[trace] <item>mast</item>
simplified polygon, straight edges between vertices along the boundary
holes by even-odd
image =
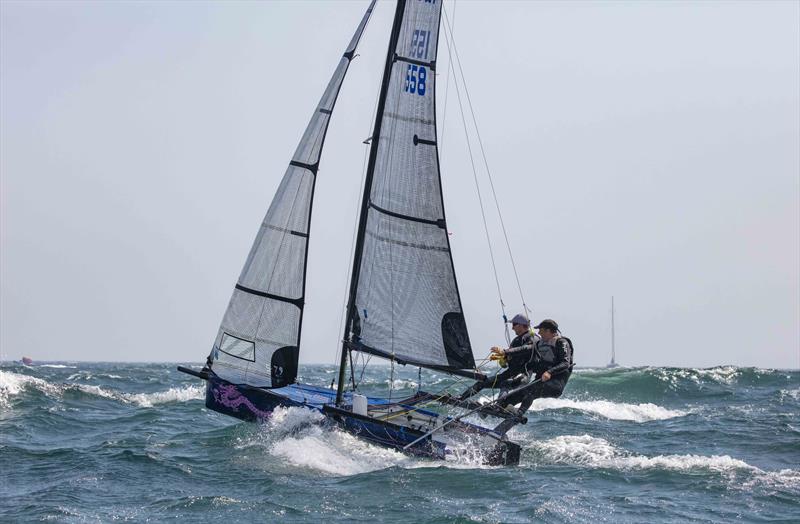
[[[611,300],[611,347],[612,351],[611,366],[616,366],[615,357],[615,333],[614,310],[614,298],[612,295]]]
[[[365,181],[353,262],[346,318],[343,337],[340,364],[337,387],[336,406],[341,404],[344,388],[344,380],[349,352],[348,342],[355,311],[356,296],[362,256],[372,182],[374,173],[384,109],[388,90],[397,42],[402,24],[406,1],[398,0],[388,47],[387,55],[376,114],[376,119],[373,128],[370,153]]]

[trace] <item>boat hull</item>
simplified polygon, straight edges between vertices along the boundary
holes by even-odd
[[[217,412],[247,421],[264,421],[270,417],[274,409],[280,406],[287,407],[303,405],[287,397],[271,393],[269,390],[243,385],[236,385],[212,376],[207,380],[205,401],[206,407]]]
[[[417,456],[445,460],[453,453],[446,442],[428,437],[406,450],[404,448],[424,435],[424,431],[388,421],[354,413],[334,406],[335,392],[311,386],[297,384],[273,390],[229,383],[210,373],[207,378],[205,403],[207,408],[242,420],[259,422],[268,419],[276,407],[303,407],[320,412],[333,424],[365,441]],[[515,465],[519,462],[520,446],[504,439],[493,443],[488,448],[482,446],[484,462],[489,465]],[[448,428],[450,435],[455,431],[485,439],[490,431],[485,428],[460,422]],[[384,401],[380,399],[370,399],[371,403]],[[437,413],[425,412],[436,418]]]

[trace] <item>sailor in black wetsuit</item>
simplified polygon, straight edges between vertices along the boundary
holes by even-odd
[[[503,390],[508,390],[528,382],[532,374],[528,364],[531,359],[533,345],[540,337],[531,334],[528,320],[523,314],[518,314],[512,318],[512,329],[517,336],[512,341],[508,350],[504,350],[498,347],[491,348],[493,360],[505,361],[507,365],[506,369],[492,377],[488,377],[484,380],[477,382],[461,394],[460,399],[464,400],[474,395],[485,388],[499,388]]]
[[[521,417],[536,398],[551,398],[560,397],[571,373],[573,362],[573,348],[570,340],[560,335],[558,325],[554,320],[546,319],[534,327],[539,330],[539,336],[529,337],[527,344],[511,345],[508,349],[492,348],[493,353],[505,358],[509,363],[509,369],[500,374],[495,379],[512,370],[511,363],[515,362],[515,371],[521,364],[524,371],[523,377],[516,384],[506,381],[492,385],[493,378],[477,383],[462,395],[462,400],[487,387],[500,387],[505,389],[526,383],[532,374],[542,381],[528,389],[509,396],[498,406],[510,412],[512,408],[506,407],[519,403],[519,407],[514,413]],[[506,419],[495,428],[496,433],[503,434],[519,421],[515,419]]]

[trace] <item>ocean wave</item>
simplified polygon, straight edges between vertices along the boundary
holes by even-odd
[[[762,391],[795,388],[800,378],[800,370],[776,370],[747,367],[725,366],[718,366],[710,368],[677,368],[651,367],[600,369],[583,369],[573,375],[567,386],[566,392],[572,397],[604,399],[632,403],[650,403],[659,404],[666,398],[677,400],[683,403],[707,404],[709,400],[724,397],[730,398],[738,388],[756,388]],[[791,397],[785,397],[784,401],[791,401]]]
[[[670,419],[687,415],[690,412],[684,411],[667,409],[650,403],[634,404],[615,402],[604,400],[576,400],[560,398],[542,398],[534,401],[529,410],[534,412],[558,409],[573,409],[595,414],[611,420],[622,420],[638,422],[645,422]]]
[[[416,381],[405,379],[395,379],[393,380],[387,379],[383,382],[386,386],[393,390],[414,389],[418,388],[419,383]]]
[[[131,393],[121,392],[93,385],[73,384],[68,384],[64,386],[64,391],[76,390],[86,394],[116,400],[124,403],[135,404],[141,407],[152,407],[155,405],[173,402],[183,402],[204,399],[205,395],[205,390],[203,386],[197,385],[192,385],[180,387],[173,387],[168,390],[148,393]]]
[[[397,378],[393,379],[382,377],[364,377],[358,382],[359,388],[365,388],[379,386],[394,390],[407,389],[417,389],[420,385],[418,378],[414,377],[408,378]],[[444,383],[448,384],[452,382],[453,378],[446,375],[432,377],[425,377],[422,383],[422,389],[430,389]]]
[[[786,400],[784,399],[790,398],[794,400],[800,400],[800,388],[795,389],[785,390],[783,389],[779,390],[779,397],[781,401]]]
[[[126,378],[117,374],[98,372],[79,371],[68,376],[66,380],[70,381],[81,380],[87,381],[88,380],[117,379],[118,380]]]
[[[201,400],[205,398],[205,390],[204,386],[198,385],[189,385],[164,391],[149,393],[123,394],[123,400],[130,402],[135,403],[143,407],[151,407],[154,405],[175,402],[184,402],[192,400]]]
[[[44,380],[39,378],[7,371],[0,371],[0,407],[8,407],[12,398],[23,392],[27,387],[32,386],[50,395],[56,395],[60,392],[58,387]]]
[[[676,388],[682,380],[690,381],[699,384],[703,382],[712,382],[720,384],[729,385],[733,384],[742,374],[742,369],[735,366],[719,366],[710,368],[645,368],[652,374],[663,381],[668,383]]]
[[[632,454],[619,449],[604,439],[585,435],[563,435],[544,441],[534,441],[531,446],[545,458],[551,462],[583,466],[593,468],[624,470],[646,470],[653,469],[680,472],[687,472],[701,470],[723,474],[731,474],[739,472],[749,473],[752,477],[748,481],[749,485],[762,484],[800,487],[800,470],[785,469],[778,471],[768,472],[728,455],[717,455],[707,456],[690,454],[678,455],[679,454],[649,456]]]
[[[67,369],[77,369],[77,367],[76,366],[72,366],[60,364],[41,364],[37,366],[39,367],[46,368]]]
[[[33,388],[51,397],[60,398],[67,392],[76,391],[87,395],[110,399],[126,403],[136,404],[142,407],[150,407],[159,404],[203,399],[205,394],[204,386],[198,385],[191,385],[180,387],[173,387],[168,390],[148,393],[127,393],[114,390],[95,385],[79,384],[74,383],[54,384],[43,379],[27,375],[4,371],[0,371],[0,406],[9,407],[11,398],[18,396],[28,388]]]

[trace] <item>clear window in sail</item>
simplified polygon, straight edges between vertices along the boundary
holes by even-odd
[[[246,340],[230,335],[227,333],[223,333],[219,349],[222,352],[233,357],[254,362],[255,362],[255,349],[254,342]]]

